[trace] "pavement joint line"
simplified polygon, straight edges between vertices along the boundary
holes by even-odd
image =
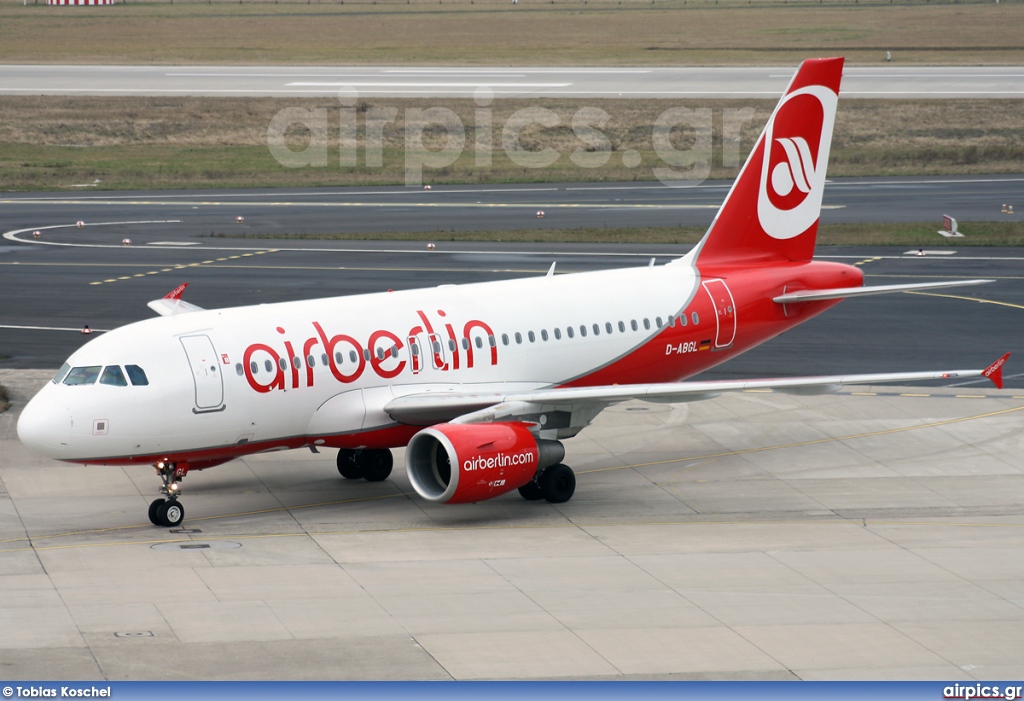
[[[716,453],[635,464],[577,471],[577,475],[672,464],[778,450],[852,440],[861,438],[874,437],[937,427],[992,417],[1024,410],[1024,405],[987,413],[910,426],[838,437],[831,437],[799,442]]]
[[[405,491],[393,494],[372,496],[293,506],[277,507],[268,509],[211,516],[190,518],[189,522],[212,520],[304,509],[374,501],[405,496],[409,496]],[[0,540],[0,544],[6,544],[24,541],[31,543],[38,540],[50,539],[88,535],[99,535],[112,532],[147,527],[151,524],[133,524],[130,525],[35,536],[30,536]],[[157,543],[177,541],[156,540],[151,542]],[[14,552],[14,550],[0,550],[0,552]],[[109,545],[117,545],[122,543],[112,543]],[[207,539],[216,539],[216,537],[211,537]]]
[[[797,519],[766,519],[754,521],[728,520],[604,522],[574,522],[513,525],[438,526],[354,529],[327,531],[303,531],[287,533],[229,534],[186,539],[162,539],[84,543],[44,546],[36,546],[30,541],[40,539],[23,538],[18,540],[30,540],[29,546],[0,550],[0,553],[31,552],[126,546],[155,545],[179,543],[185,544],[206,541],[212,542],[302,537],[315,539],[319,537],[361,534],[419,533],[572,529],[582,530],[604,528],[706,526],[756,525],[820,526],[825,525],[865,527],[936,527],[936,522],[898,521],[868,521],[863,518],[836,517]],[[939,524],[943,527],[956,528],[1024,528],[1024,523],[981,523],[956,522]],[[115,529],[43,536],[51,538],[93,534]],[[305,507],[281,507],[252,513],[257,514]],[[150,528],[149,523],[117,528]],[[228,516],[211,516],[206,519],[220,519]],[[246,516],[248,512],[231,516]]]

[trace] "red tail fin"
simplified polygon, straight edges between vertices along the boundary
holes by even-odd
[[[804,60],[775,109],[710,228],[698,246],[697,264],[752,264],[768,262],[810,260],[813,255],[843,64],[842,58]]]

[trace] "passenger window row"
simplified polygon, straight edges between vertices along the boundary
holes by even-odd
[[[581,324],[577,327],[571,326],[564,327],[564,337],[571,340],[578,334],[580,338],[585,338],[590,334],[596,337],[604,333],[610,335],[616,332],[626,333],[628,329],[635,332],[640,330],[641,325],[645,331],[652,330],[652,321],[648,318],[644,318],[639,322],[634,319],[627,323],[621,320],[614,324],[609,321],[603,324],[595,323],[591,325]],[[555,327],[550,334],[545,328],[540,330],[539,335],[540,341],[559,340],[563,339],[563,331],[561,327]],[[515,332],[511,337],[507,334],[501,334],[502,344],[506,346],[511,345],[513,338],[516,345],[522,345],[524,336],[521,332]],[[670,327],[678,325],[687,326],[689,322],[685,313],[669,316],[666,324]],[[526,332],[526,339],[531,343],[537,342],[538,334],[531,330]],[[660,329],[664,327],[666,322],[659,316],[654,319],[654,328]],[[695,312],[691,312],[690,319],[694,325],[699,324],[699,315]]]
[[[397,358],[399,354],[398,345],[393,345],[387,349],[378,347],[375,354],[378,360],[383,361],[386,357]],[[345,354],[337,350],[334,355],[334,363],[340,367],[345,363]],[[311,354],[305,358],[306,365],[315,368],[318,362],[315,356]],[[299,370],[302,366],[303,360],[297,356],[291,359],[291,367]],[[263,364],[266,372],[275,372],[275,365],[270,359],[266,359]],[[348,354],[348,361],[352,363],[358,363],[359,356],[355,350],[350,350]],[[260,365],[255,361],[250,361],[250,371],[254,376],[260,372]],[[288,359],[282,358],[278,362],[278,367],[283,371],[287,371],[289,367]],[[319,363],[326,367],[329,363],[330,359],[327,353],[320,354]],[[363,359],[369,363],[372,355],[370,349],[363,349]],[[244,373],[244,367],[240,362],[235,365],[236,373],[241,377]]]
[[[548,329],[541,329],[539,335],[541,341],[573,339],[578,335],[585,339],[590,334],[596,337],[602,334],[627,333],[627,328],[634,332],[639,332],[641,325],[646,332],[652,329],[652,320],[644,317],[641,321],[631,320],[628,324],[621,320],[614,324],[610,321],[600,324],[572,326],[554,328],[549,335]],[[660,329],[664,327],[687,326],[691,320],[694,325],[700,324],[698,312],[691,312],[689,321],[685,312],[678,315],[671,315],[665,320],[659,316],[653,320],[653,328]],[[448,350],[454,353],[460,346],[464,350],[469,350],[472,343],[478,349],[484,348],[485,339],[479,335],[471,339],[463,337],[458,343],[453,339],[447,339]],[[379,347],[372,353],[370,349],[363,349],[363,359],[369,363],[373,354],[381,361],[388,357],[398,358],[400,352],[396,344],[387,349]],[[303,360],[297,356],[291,359],[291,365],[286,358],[279,359],[278,366],[282,372],[290,368],[301,369]],[[506,333],[501,334],[501,343],[505,346],[511,345],[513,338],[516,345],[522,345],[524,337],[521,332],[515,332],[511,337]],[[344,364],[346,357],[340,350],[334,353],[334,363],[339,367]],[[274,362],[267,358],[263,363],[263,368],[267,373],[276,372]],[[492,349],[498,345],[494,335],[487,335],[485,344]],[[308,367],[316,367],[318,360],[311,354],[306,357],[305,362]],[[355,350],[349,350],[348,362],[357,363],[360,357]],[[250,371],[254,376],[262,370],[256,361],[250,361]],[[530,343],[535,343],[539,337],[534,331],[526,331],[526,337]],[[412,354],[418,356],[420,352],[419,344],[411,341],[409,348]],[[326,367],[331,359],[323,352],[318,361]],[[434,353],[441,353],[440,342],[433,341],[431,347]],[[235,367],[238,376],[244,375],[244,366],[238,362]]]

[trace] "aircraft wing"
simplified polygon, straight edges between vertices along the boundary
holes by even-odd
[[[383,408],[397,422],[418,425],[426,425],[448,421],[454,423],[481,423],[522,420],[540,413],[558,411],[581,412],[592,417],[608,406],[632,399],[665,403],[689,402],[714,398],[725,392],[769,389],[791,394],[821,394],[837,391],[842,385],[863,384],[886,384],[952,378],[986,377],[1001,390],[1002,386],[1002,368],[1010,354],[1008,352],[985,369],[844,375],[728,381],[685,382],[543,389],[509,394],[493,393],[441,392],[412,394],[394,399]]]
[[[148,302],[147,306],[160,315],[165,316],[198,311],[203,311],[203,308],[185,301],[181,297],[188,285],[187,281],[176,288],[162,298]]]

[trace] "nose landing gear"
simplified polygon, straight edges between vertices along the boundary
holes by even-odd
[[[150,505],[148,511],[149,519],[154,525],[168,527],[175,527],[180,525],[184,518],[184,509],[178,500],[180,488],[180,483],[188,471],[187,465],[179,466],[173,463],[161,461],[154,466],[157,474],[163,483],[160,492],[167,497],[154,500]]]

